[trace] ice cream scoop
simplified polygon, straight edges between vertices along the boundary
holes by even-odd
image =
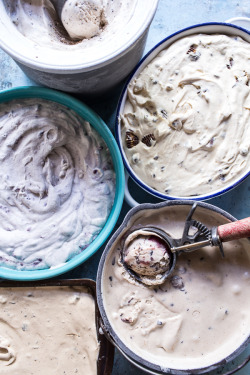
[[[176,254],[171,251],[172,246],[177,243],[166,233],[160,229],[155,227],[147,227],[133,230],[125,239],[122,247],[121,256],[121,262],[126,270],[133,278],[142,283],[149,286],[159,285],[163,283],[167,277],[171,274],[175,266],[176,260]]]
[[[136,231],[129,235],[126,240],[124,246],[124,261],[129,267],[131,269],[138,274],[144,276],[153,276],[161,274],[167,271],[170,267],[170,263],[171,255],[169,251],[169,246],[166,246],[166,242],[159,236],[155,233],[141,230],[142,231]]]
[[[81,40],[85,38],[89,39],[99,34],[102,30],[105,24],[106,24],[104,16],[104,9],[102,0],[90,0],[86,1],[80,0],[66,1],[62,9],[61,18],[63,24],[68,33],[72,39],[77,39]]]
[[[121,261],[126,269],[133,278],[142,283],[149,286],[159,285],[165,282],[166,278],[173,272],[176,264],[176,254],[183,252],[189,252],[207,246],[219,246],[222,256],[224,256],[222,242],[243,238],[250,237],[250,217],[234,222],[222,225],[218,227],[214,227],[210,230],[201,223],[191,218],[196,207],[196,202],[190,211],[185,224],[183,234],[181,239],[173,239],[170,235],[160,228],[156,227],[143,227],[130,232],[125,239],[121,253]],[[189,234],[190,228],[196,229],[194,234]]]
[[[104,6],[102,0],[54,0],[52,2],[65,29],[71,38],[75,40],[89,39],[99,34],[103,28],[106,23],[104,15]]]

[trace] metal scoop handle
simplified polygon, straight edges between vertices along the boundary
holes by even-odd
[[[212,228],[210,238],[206,240],[195,242],[188,242],[184,245],[172,247],[171,250],[173,252],[177,252],[181,251],[188,252],[195,250],[208,245],[215,246],[220,246],[222,242],[226,242],[238,239],[250,237],[250,217],[244,219],[226,224],[216,227]],[[222,248],[221,250],[223,256],[224,256]]]
[[[222,257],[224,257],[223,244],[221,243],[237,239],[250,237],[250,217],[237,221],[215,227],[210,229],[200,222],[192,219],[193,214],[198,204],[195,201],[187,217],[184,227],[182,238],[178,239],[175,239],[170,236],[163,230],[157,227],[140,227],[140,230],[151,232],[161,237],[166,243],[170,258],[170,266],[168,270],[164,272],[160,278],[153,279],[145,276],[141,276],[128,268],[123,258],[123,245],[121,252],[121,260],[125,268],[133,278],[142,283],[149,286],[161,285],[172,273],[174,270],[176,263],[177,254],[183,252],[190,252],[206,246],[218,246],[220,250]],[[189,234],[190,228],[195,228],[198,230],[193,234]]]

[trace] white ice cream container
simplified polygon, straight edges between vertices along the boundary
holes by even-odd
[[[215,197],[228,191],[236,186],[250,175],[249,167],[244,173],[240,173],[230,182],[225,183],[222,188],[212,188],[209,192],[198,194],[185,195],[177,194],[171,194],[171,192],[164,192],[157,190],[145,182],[135,171],[126,154],[123,140],[121,119],[124,113],[125,104],[128,97],[128,87],[140,74],[147,66],[161,51],[166,50],[175,42],[183,38],[198,34],[208,34],[206,35],[220,34],[230,36],[238,36],[247,42],[250,42],[250,32],[247,30],[231,24],[223,23],[208,23],[204,24],[198,24],[179,31],[167,37],[155,46],[139,63],[130,77],[124,88],[117,111],[116,132],[116,137],[123,159],[126,168],[130,177],[142,188],[149,193],[161,199],[184,199],[205,200]],[[125,196],[127,201],[131,206],[135,206],[137,203],[130,194],[128,183],[125,190]],[[143,158],[140,163],[143,167]],[[152,132],[155,130],[152,126]],[[166,153],[170,152],[167,149]]]
[[[158,0],[145,1],[141,0],[136,0],[134,7],[134,11],[129,19],[125,29],[121,28],[110,37],[107,43],[101,43],[96,46],[89,48],[85,46],[77,52],[58,50],[54,48],[45,48],[23,36],[14,25],[7,13],[3,2],[0,3],[0,47],[13,58],[25,73],[32,79],[39,84],[64,91],[88,94],[99,94],[111,88],[124,79],[131,71],[138,62],[142,55],[145,46],[148,30],[156,10],[158,2]]]

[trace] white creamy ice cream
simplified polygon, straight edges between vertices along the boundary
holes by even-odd
[[[59,17],[53,4],[57,1],[43,0],[35,0],[31,1],[23,0],[4,0],[5,7],[10,18],[20,32],[22,34],[36,45],[42,47],[47,48],[52,52],[55,48],[58,50],[82,51],[83,55],[87,53],[86,48],[90,48],[89,53],[93,52],[93,48],[97,49],[95,53],[98,53],[98,46],[107,47],[112,40],[115,47],[118,42],[117,34],[123,33],[127,23],[129,22],[133,14],[137,0],[85,0],[67,0]]]
[[[61,17],[62,23],[71,38],[74,39],[80,40],[85,38],[89,39],[100,34],[103,29],[105,25],[105,12],[102,0],[67,0],[64,5],[62,9]]]
[[[115,176],[109,151],[105,143],[94,129],[74,112],[68,108],[57,103],[39,99],[25,99],[0,104],[0,160],[1,164],[0,183],[0,264],[10,268],[25,269],[42,269],[60,265],[85,249],[97,236],[106,222],[112,207],[115,193]]]
[[[105,260],[102,279],[102,292],[104,308],[109,321],[114,331],[127,348],[145,360],[163,368],[182,369],[197,369],[209,366],[223,359],[233,353],[250,336],[250,301],[249,297],[250,281],[250,242],[246,239],[224,243],[225,258],[221,257],[219,249],[215,247],[207,247],[192,252],[179,255],[173,275],[162,285],[158,287],[149,288],[127,276],[126,272],[119,261],[123,235],[127,228],[149,225],[158,226],[174,238],[181,238],[183,232],[185,220],[191,207],[177,205],[148,210],[139,211],[133,215],[123,232],[118,236]],[[203,208],[197,208],[192,218],[203,223],[209,228],[228,222],[222,215]]]
[[[176,41],[168,48],[160,52],[140,73],[129,85],[126,103],[121,115],[121,133],[124,150],[129,163],[136,175],[150,187],[162,193],[174,196],[187,196],[208,194],[232,184],[249,171],[250,161],[250,57],[250,45],[239,37],[220,35],[193,35]]]
[[[77,374],[96,375],[99,350],[95,320],[95,300],[86,287],[27,287],[25,288],[0,288],[0,295],[0,371],[1,375],[18,375],[25,374],[29,375],[62,374],[73,375]]]

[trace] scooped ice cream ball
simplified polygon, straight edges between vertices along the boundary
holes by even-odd
[[[126,240],[124,246],[124,261],[128,267],[139,275],[144,276],[149,276],[151,277],[166,272],[170,267],[170,261],[169,250],[167,245],[165,241],[157,235],[155,233],[141,230],[138,230],[129,235]]]
[[[77,39],[81,40],[85,38],[88,39],[99,34],[103,27],[105,23],[104,16],[104,8],[102,0],[67,0],[64,5],[63,10],[62,8],[61,18],[63,25],[72,39]]]

